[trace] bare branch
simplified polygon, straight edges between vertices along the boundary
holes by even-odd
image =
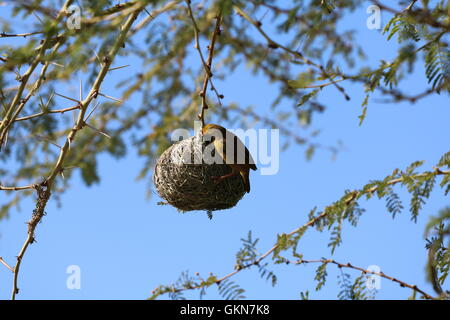
[[[18,187],[8,187],[0,185],[0,190],[5,191],[17,191],[24,190],[35,189],[35,185],[22,186]]]
[[[7,263],[1,256],[0,258],[0,263],[4,265],[6,267],[11,271],[14,272],[13,268],[7,264]]]

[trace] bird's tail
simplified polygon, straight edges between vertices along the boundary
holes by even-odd
[[[250,191],[250,183],[249,174],[249,170],[243,170],[245,171],[240,171],[240,175],[242,176],[244,184],[245,190],[248,194]]]

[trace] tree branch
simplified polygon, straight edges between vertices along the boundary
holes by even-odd
[[[11,271],[14,272],[14,270],[1,256],[0,259],[0,263],[2,264]]]
[[[16,187],[7,187],[0,185],[0,190],[5,191],[17,191],[24,190],[35,189],[36,185],[32,185]]]
[[[3,121],[0,124],[0,151],[2,147],[9,129],[20,112],[28,100],[40,86],[43,81],[47,69],[50,62],[48,60],[44,65],[40,75],[34,86],[30,91],[25,99],[22,99],[22,95],[29,79],[37,66],[43,59],[45,55],[45,52],[48,48],[49,44],[53,38],[53,32],[49,32],[46,36],[45,40],[41,44],[37,55],[26,72],[20,79],[20,84],[18,90],[5,114]],[[53,21],[52,26],[56,27],[64,15],[72,0],[67,0],[59,12],[55,20]],[[56,52],[60,48],[62,37],[58,37],[57,42],[54,46],[53,52]],[[14,108],[18,105],[17,109]]]
[[[209,108],[206,101],[207,94],[206,94],[208,86],[208,81],[209,83],[213,75],[211,71],[213,57],[214,53],[214,49],[217,37],[220,35],[220,26],[222,17],[220,12],[216,18],[216,25],[211,38],[211,42],[208,48],[209,52],[207,63],[207,69],[209,72],[206,71],[202,90],[200,93],[202,100],[201,112],[198,116],[202,123],[203,128],[205,124],[204,117],[205,110]],[[214,91],[218,97],[219,104],[220,100],[223,96],[219,95],[213,84],[211,80],[211,86]]]
[[[406,287],[411,289],[423,295],[424,299],[432,300],[436,299],[436,298],[428,294],[419,288],[415,285],[412,285],[398,279],[390,276],[380,271],[380,272],[371,271],[360,267],[355,266],[350,263],[342,263],[338,262],[333,259],[306,260],[302,259],[295,261],[286,261],[286,264],[297,264],[297,265],[314,263],[331,264],[335,265],[339,268],[347,268],[359,271],[364,274],[371,274],[376,275],[389,280],[393,282],[397,283],[402,287]]]
[[[234,8],[237,14],[241,16],[253,25],[259,32],[268,42],[268,47],[274,49],[280,48],[289,53],[293,55],[301,60],[306,64],[316,68],[320,71],[325,78],[330,79],[331,83],[343,94],[346,100],[350,100],[350,98],[345,91],[345,89],[338,84],[332,78],[321,64],[316,63],[309,59],[304,56],[301,52],[293,50],[275,41],[267,35],[267,33],[262,29],[261,24],[253,19],[245,12],[240,8],[234,4]]]
[[[19,291],[18,286],[18,279],[21,263],[29,245],[35,241],[35,229],[37,225],[42,219],[45,214],[45,208],[50,197],[52,188],[55,182],[56,176],[62,172],[65,159],[69,152],[71,142],[75,139],[77,132],[86,125],[84,117],[87,109],[93,99],[97,97],[101,85],[111,65],[114,58],[124,43],[129,30],[139,14],[145,8],[142,2],[141,5],[135,8],[135,11],[131,12],[121,30],[113,46],[107,55],[103,59],[103,63],[101,68],[89,93],[83,101],[80,101],[80,109],[76,123],[68,135],[64,144],[61,148],[59,156],[54,167],[47,178],[41,184],[36,187],[38,198],[32,217],[28,225],[28,236],[17,258],[17,262],[14,268],[14,275],[12,297],[13,301]]]

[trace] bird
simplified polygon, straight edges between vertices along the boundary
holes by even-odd
[[[222,159],[224,163],[228,165],[231,169],[231,173],[217,177],[212,177],[214,183],[219,183],[225,179],[232,177],[239,174],[242,178],[246,193],[250,193],[250,182],[249,175],[250,169],[257,170],[255,163],[249,151],[238,137],[220,125],[214,124],[207,124],[202,129],[203,142],[202,143],[204,147],[213,144],[214,148]],[[233,151],[226,147],[231,145],[232,142]]]

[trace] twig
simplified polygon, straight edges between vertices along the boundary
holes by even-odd
[[[211,76],[211,71],[206,62],[201,49],[200,46],[199,33],[199,29],[195,18],[192,11],[191,4],[190,6],[191,1],[189,0],[185,0],[188,9],[189,15],[192,21],[194,31],[195,43],[195,49],[198,51],[201,61],[206,73],[210,76]]]
[[[309,59],[304,56],[301,52],[293,50],[275,41],[271,38],[268,35],[262,28],[260,23],[259,23],[253,19],[245,12],[242,9],[235,5],[233,7],[237,13],[237,14],[241,16],[253,25],[259,32],[268,42],[268,47],[274,49],[280,48],[293,55],[301,60],[305,63],[320,70],[320,71],[325,78],[330,79],[331,83],[343,94],[346,100],[350,100],[350,98],[345,91],[345,89],[338,84],[332,78],[321,64],[316,63]]]
[[[19,3],[17,4],[19,5],[26,9],[30,12],[34,12],[36,11],[40,12],[50,19],[52,20],[56,19],[57,15],[58,15],[58,11],[52,8],[42,6],[42,5],[34,3],[31,3],[31,1],[19,0],[14,1]]]
[[[10,266],[9,266],[5,260],[1,257],[0,258],[0,263],[4,265],[6,267],[11,271],[14,272],[14,269]]]
[[[8,187],[0,185],[0,190],[5,191],[17,191],[24,190],[35,189],[36,186],[34,185],[23,186],[17,187]]]
[[[74,106],[62,109],[51,110],[45,111],[28,116],[26,116],[15,119],[15,122],[23,121],[31,119],[42,116],[48,114],[54,114],[59,113],[63,114],[66,112],[78,109],[80,108],[79,104]]]
[[[387,11],[396,15],[401,14],[406,14],[412,18],[419,23],[423,23],[431,26],[436,28],[440,28],[449,31],[450,29],[450,24],[446,24],[441,22],[434,17],[428,10],[423,10],[419,9],[414,11],[412,8],[416,1],[412,1],[406,8],[400,11],[392,8],[383,4],[379,1],[375,0],[371,0],[372,2],[383,10]]]
[[[221,105],[221,100],[223,97],[223,95],[219,94],[213,83],[212,79],[213,75],[211,69],[212,61],[214,54],[214,49],[217,37],[220,33],[220,26],[222,18],[220,12],[216,18],[216,25],[213,32],[210,45],[208,47],[209,52],[207,61],[205,61],[202,51],[200,47],[199,38],[199,29],[190,4],[191,0],[186,0],[186,2],[190,18],[191,18],[194,30],[195,43],[195,47],[198,52],[203,66],[205,70],[205,77],[202,90],[200,93],[202,100],[201,112],[198,116],[202,123],[202,127],[205,125],[204,120],[204,113],[208,106],[206,100],[206,93],[209,81],[211,88],[215,93],[218,98],[219,105]]]
[[[151,12],[151,15],[146,16],[146,17],[137,24],[134,28],[130,30],[130,35],[134,35],[137,32],[143,28],[150,22],[156,18],[159,15],[174,8],[176,5],[183,1],[184,0],[175,0],[177,1],[173,1],[169,2],[159,9],[157,9]]]
[[[363,82],[366,83],[369,77],[375,73],[380,72],[395,65],[398,61],[396,58],[394,61],[385,64],[377,69],[357,75],[345,75],[341,74],[341,79],[334,80],[330,82],[319,84],[308,85],[303,88],[319,88],[321,89],[327,86],[332,85],[339,82],[347,80]],[[430,45],[436,42],[440,41],[443,35],[447,33],[447,31],[442,31],[436,35],[436,37],[426,43],[413,51],[416,54],[425,49]],[[418,99],[411,98],[413,99],[405,99],[408,100],[414,100],[410,102],[414,102]],[[378,90],[383,91],[384,89],[381,87],[377,87]],[[384,90],[387,92],[389,90]],[[422,96],[418,97],[421,98]],[[399,61],[402,62],[404,61]]]
[[[397,283],[402,287],[407,287],[423,295],[424,299],[432,300],[436,298],[428,294],[421,289],[416,286],[418,285],[412,285],[393,277],[389,276],[382,272],[371,271],[360,267],[355,266],[350,263],[342,263],[338,262],[333,259],[306,260],[302,259],[297,261],[286,261],[286,264],[290,264],[290,263],[299,265],[302,264],[316,263],[329,264],[333,264],[340,268],[348,268],[360,271],[364,274],[371,274],[376,275],[389,280],[393,282]]]
[[[3,33],[5,32],[0,33],[0,38],[17,37],[25,37],[38,34],[42,34],[44,32],[40,31],[36,31],[36,32],[23,33],[17,34],[11,34]]]
[[[204,117],[205,110],[209,108],[208,107],[206,99],[207,95],[208,81],[209,83],[213,75],[211,71],[213,57],[214,55],[214,50],[217,37],[220,35],[220,26],[222,17],[220,12],[216,18],[216,25],[211,38],[211,42],[208,47],[209,53],[207,63],[207,69],[210,72],[205,72],[205,76],[202,90],[200,93],[202,100],[201,112],[199,118],[202,123],[203,128],[205,124]],[[216,93],[220,105],[220,100],[224,96],[219,95],[217,91],[211,81],[211,86]]]

